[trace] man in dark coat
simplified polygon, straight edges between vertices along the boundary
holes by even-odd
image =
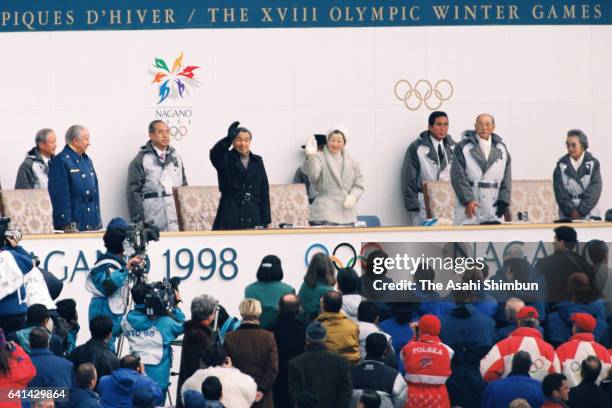
[[[576,252],[577,242],[577,233],[572,227],[566,226],[561,226],[554,229],[554,253],[539,261],[535,267],[544,277],[546,285],[546,300],[550,302],[568,301],[572,299],[568,289],[568,280],[570,275],[576,272],[584,272],[589,278],[589,282],[593,284],[594,278],[594,273],[592,268],[584,258]]]
[[[300,305],[299,298],[294,294],[287,294],[280,299],[279,304],[279,316],[276,324],[269,329],[274,333],[278,349],[278,373],[273,391],[274,401],[274,407],[291,407],[288,388],[288,371],[289,361],[303,353],[305,342],[305,337],[306,325],[296,318],[300,311]]]
[[[201,295],[193,299],[191,305],[191,320],[185,322],[178,382],[177,389],[176,408],[182,408],[183,404],[180,392],[184,382],[194,374],[199,368],[205,368],[201,362],[201,358],[203,351],[214,343],[213,331],[211,327],[215,318],[215,311],[218,306],[217,300],[208,295]]]
[[[596,381],[602,368],[601,360],[594,356],[589,356],[581,363],[581,370],[582,382],[577,386],[570,389],[568,405],[573,408],[607,408],[611,407],[609,395],[601,388],[597,386]]]
[[[227,136],[216,143],[210,151],[210,159],[218,174],[218,183],[221,196],[215,220],[213,226],[213,230],[232,229],[244,229],[258,227],[267,227],[271,220],[271,216],[268,179],[261,156],[255,155],[250,151],[250,145],[252,138],[251,132],[247,129],[239,126],[239,122],[235,122],[229,127]]]
[[[94,391],[97,384],[97,375],[95,367],[92,363],[84,363],[77,368],[73,385],[69,393],[69,408],[102,408],[100,401],[99,395]]]
[[[77,369],[82,363],[93,363],[99,377],[111,374],[113,371],[119,368],[119,360],[114,352],[109,349],[108,344],[112,336],[113,323],[109,316],[100,315],[93,318],[89,323],[89,327],[92,337],[88,342],[75,348],[70,355],[69,359]]]
[[[350,367],[347,360],[339,354],[328,351],[324,344],[327,333],[326,329],[320,322],[315,320],[306,329],[306,346],[303,354],[292,359],[289,363],[288,377],[290,398],[295,403],[298,396],[305,391],[312,393],[318,398],[321,408],[349,408],[352,395],[352,385],[350,373]]]

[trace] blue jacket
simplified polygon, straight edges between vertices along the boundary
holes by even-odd
[[[551,343],[555,348],[568,340],[572,335],[571,331],[572,327],[571,316],[575,313],[587,313],[596,318],[597,324],[594,333],[595,341],[607,347],[609,343],[608,334],[608,325],[605,319],[605,306],[602,300],[597,300],[587,304],[577,303],[573,303],[565,301],[557,303],[556,307],[557,311],[549,314],[546,331],[547,335],[547,341]]]
[[[206,408],[206,401],[201,392],[193,390],[187,390],[182,394],[184,403],[183,404],[183,408]]]
[[[498,307],[497,302],[494,298],[484,291],[475,292],[478,300],[472,303],[475,308],[478,312],[487,316],[493,318]],[[454,309],[458,305],[454,301],[453,293],[451,293],[444,299],[438,305],[440,319]]]
[[[67,345],[65,354],[68,356],[76,346],[77,339],[78,333],[80,330],[80,326],[78,323],[74,323],[74,325],[68,330],[67,337],[66,342],[67,340]]]
[[[392,341],[392,345],[395,351],[401,374],[405,374],[404,363],[400,357],[401,349],[413,338],[413,332],[408,323],[404,324],[399,324],[395,318],[391,318],[384,321],[379,324],[380,329],[391,336]]]
[[[454,354],[451,363],[452,374],[446,383],[452,404],[467,407],[479,406],[486,384],[480,374],[479,365],[481,360],[495,343],[495,323],[493,319],[478,311],[473,304],[462,304],[451,309],[449,313],[441,319],[441,327],[440,340],[454,350]]]
[[[534,379],[527,375],[511,374],[504,379],[493,381],[487,385],[482,402],[482,408],[491,408],[508,407],[511,402],[515,399],[520,398],[527,400],[531,407],[540,407],[544,402],[544,397],[541,382]]]
[[[124,259],[107,251],[99,256],[94,267],[89,271],[89,276],[96,289],[100,292],[104,294],[104,282],[107,278],[107,271],[110,271],[108,277],[117,288],[121,288],[128,283],[129,271],[125,268],[126,263]],[[89,321],[99,315],[104,315],[110,317],[113,322],[113,337],[109,343],[114,349],[115,338],[119,335],[121,330],[120,326],[124,313],[116,314],[111,311],[109,304],[108,297],[98,296],[94,295],[90,302],[88,314]],[[120,264],[122,268],[118,268],[112,264],[107,263],[99,265],[100,261],[113,260]]]
[[[27,313],[27,306],[25,302],[26,294],[23,284],[19,289],[3,298],[0,301],[0,316],[4,315],[23,314]],[[13,248],[9,246],[2,247],[0,251],[9,251],[13,256],[21,271],[24,275],[31,271],[33,267],[32,257],[20,246]]]
[[[435,291],[428,291],[420,289],[419,285],[417,285],[417,289],[414,290],[414,296],[416,301],[420,302],[420,307],[417,315],[421,316],[427,314],[431,314],[436,316],[440,318],[441,316],[441,307],[440,309],[442,299],[439,294]]]
[[[192,390],[188,390],[183,393],[184,408],[226,408],[219,400],[212,400],[206,401],[202,394],[202,393]]]
[[[29,382],[29,387],[61,387],[70,388],[72,384],[73,374],[73,363],[66,359],[55,355],[47,348],[42,349],[34,348],[29,353],[33,364],[36,368],[36,376]]]
[[[495,328],[495,323],[493,319],[478,311],[473,304],[465,304],[456,306],[445,316],[441,320],[441,329],[440,338],[442,342],[455,350],[453,360],[454,364],[473,365],[478,369],[481,359],[495,343],[496,339]],[[468,348],[462,353],[464,347]]]
[[[78,388],[71,388],[69,392],[69,401],[68,408],[102,408],[98,394],[92,390],[88,389]]]
[[[134,309],[127,314],[126,319],[133,330],[126,331],[125,321],[122,324],[122,329],[129,343],[131,352],[138,353],[141,357],[151,353],[144,349],[139,349],[139,347],[147,348],[152,346],[154,337],[161,335],[162,349],[162,354],[161,361],[156,364],[147,364],[143,357],[146,375],[158,382],[163,392],[169,387],[169,380],[170,370],[172,363],[172,355],[171,342],[183,334],[185,317],[182,311],[177,307],[174,311],[174,317],[165,316],[161,316],[154,320],[152,320],[147,317],[144,305],[137,304]],[[146,339],[148,336],[151,340],[138,341],[141,339]]]
[[[60,229],[74,221],[80,231],[95,230],[102,228],[100,209],[100,202],[97,176],[92,162],[87,154],[80,155],[67,145],[50,163],[48,188],[53,210],[53,220],[55,229]]]
[[[165,397],[157,383],[152,379],[132,369],[126,368],[119,368],[111,374],[103,377],[99,381],[97,389],[101,397],[101,403],[104,408],[132,408],[132,397],[135,390],[142,387],[150,387],[155,399],[156,406],[164,405]]]

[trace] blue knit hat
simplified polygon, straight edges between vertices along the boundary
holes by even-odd
[[[127,229],[129,225],[123,218],[119,217],[115,217],[108,223],[107,228],[108,229],[114,228]]]

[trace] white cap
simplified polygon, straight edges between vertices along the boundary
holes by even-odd
[[[348,138],[348,132],[347,127],[341,124],[337,124],[337,125],[331,127],[327,132],[327,139],[333,133],[337,131],[341,132],[344,136],[346,141]]]

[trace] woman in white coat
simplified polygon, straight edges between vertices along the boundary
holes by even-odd
[[[345,148],[347,136],[347,130],[342,126],[338,125],[330,129],[327,134],[327,144],[322,151],[317,151],[317,144],[315,139],[312,135],[306,142],[305,151],[306,157],[302,167],[303,172],[307,175],[319,193],[310,207],[310,222],[315,223],[321,223],[329,225],[344,224],[350,224],[358,221],[355,206],[364,191],[364,183],[360,168],[359,163],[347,153]]]

